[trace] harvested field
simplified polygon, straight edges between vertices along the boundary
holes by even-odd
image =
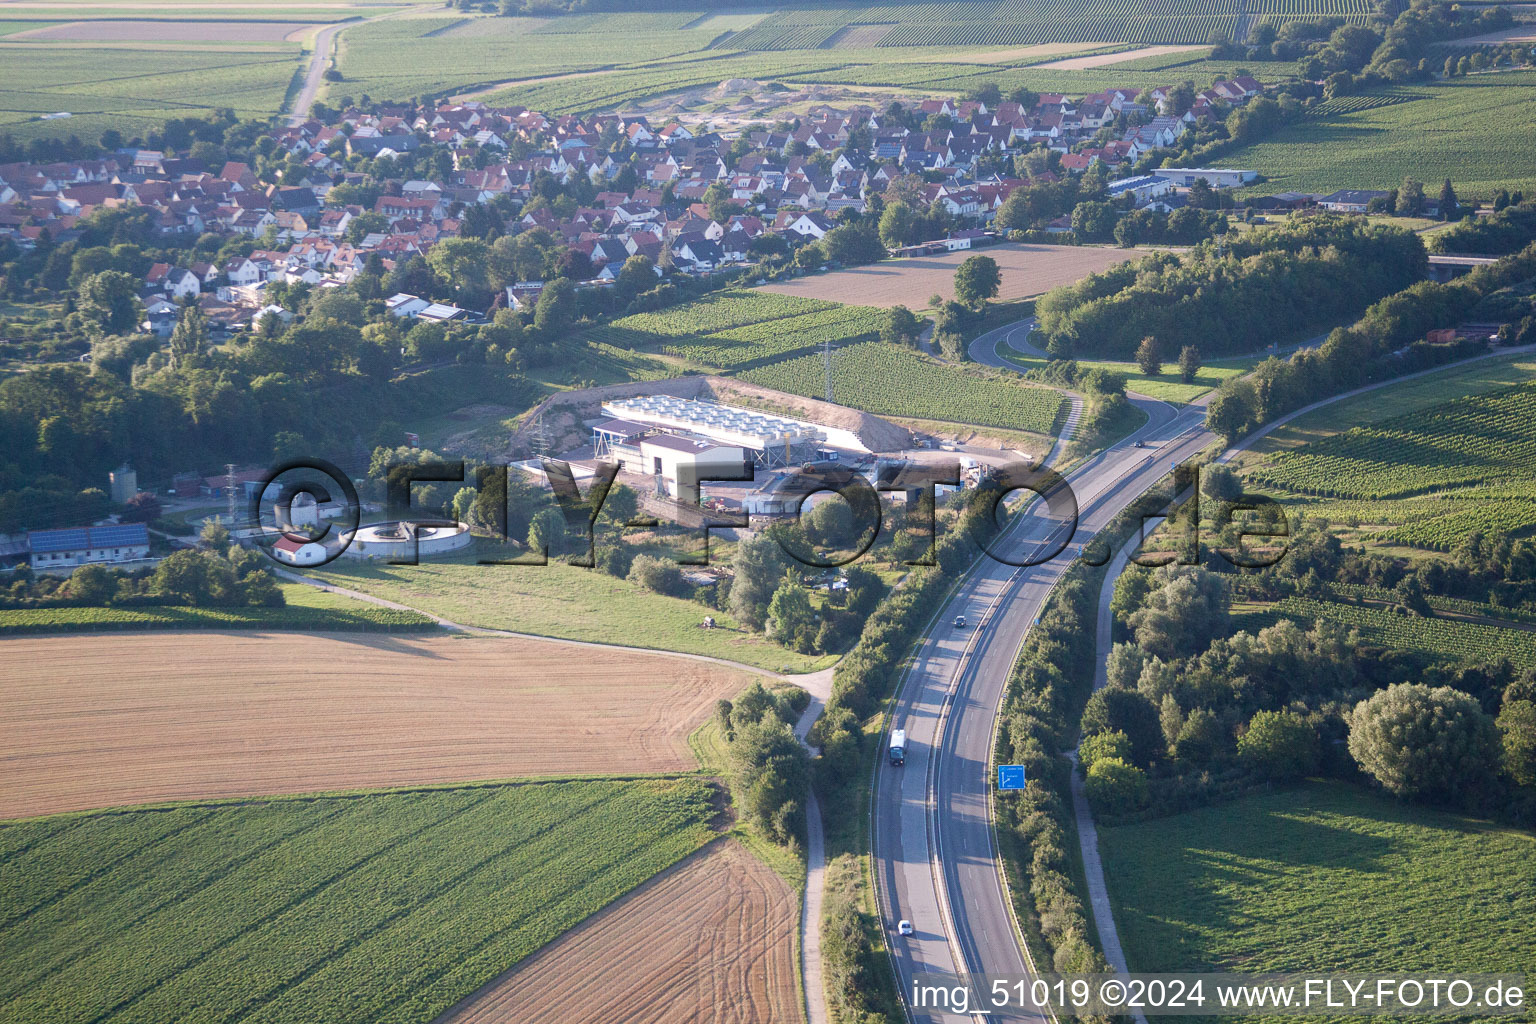
[[[953,297],[953,276],[958,265],[971,255],[987,255],[998,262],[1002,278],[998,299],[1006,301],[1037,295],[1133,258],[1144,256],[1145,252],[1108,248],[1006,243],[977,250],[893,260],[761,286],[765,291],[862,305],[888,307],[901,304],[914,308],[923,306],[934,292],[948,299]]]
[[[74,21],[14,34],[11,39],[23,39],[86,42],[114,41],[173,42],[267,42],[295,40],[318,25],[302,22],[179,21],[159,20],[101,20],[97,21]]]
[[[1081,56],[1035,65],[1041,69],[1084,70],[1117,64],[1136,59],[1207,49],[1199,45],[1156,45],[1111,53]]]
[[[1045,43],[1020,46],[1003,49],[992,49],[944,55],[943,61],[947,63],[1002,64],[1018,61],[1027,61],[1050,56],[1078,53],[1085,50],[1097,49],[1115,44],[1107,42],[1076,42],[1072,43]],[[932,61],[934,57],[922,56],[921,60]],[[1114,54],[1116,58],[1125,54]]]
[[[731,841],[721,840],[582,923],[439,1019],[438,1024],[508,1024],[512,1022],[561,1020],[562,1024],[605,1024],[622,1019],[627,1024],[751,1024],[802,1021],[791,940],[798,917],[793,892],[772,870]]]
[[[0,641],[0,659],[14,668],[0,682],[0,819],[163,801],[327,791],[559,774],[684,771],[696,767],[685,738],[711,712],[714,701],[747,687],[751,675],[703,662],[520,639],[216,633],[211,632],[21,638]]]

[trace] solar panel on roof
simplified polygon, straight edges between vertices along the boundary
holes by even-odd
[[[49,552],[81,549],[85,547],[88,539],[86,528],[71,528],[45,531],[34,531],[29,534],[29,542],[32,550],[36,552]]]

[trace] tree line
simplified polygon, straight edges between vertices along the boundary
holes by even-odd
[[[1359,219],[1325,215],[1200,245],[1184,254],[1159,253],[1094,274],[1046,293],[1036,305],[1038,328],[1051,355],[1060,359],[1079,355],[1128,360],[1146,335],[1155,336],[1168,350],[1195,344],[1210,355],[1252,351],[1299,336],[1364,309],[1368,303],[1424,278],[1428,260],[1418,236],[1396,228],[1370,225]]]

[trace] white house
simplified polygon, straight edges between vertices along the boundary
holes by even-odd
[[[413,316],[432,305],[429,301],[408,293],[397,293],[386,300],[386,310],[395,316],[403,318]]]

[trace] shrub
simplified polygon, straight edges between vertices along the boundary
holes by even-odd
[[[1146,805],[1149,795],[1149,787],[1145,773],[1140,769],[1117,758],[1105,758],[1096,762],[1088,773],[1085,785],[1085,793],[1096,812],[1111,815],[1124,815],[1141,809]]]

